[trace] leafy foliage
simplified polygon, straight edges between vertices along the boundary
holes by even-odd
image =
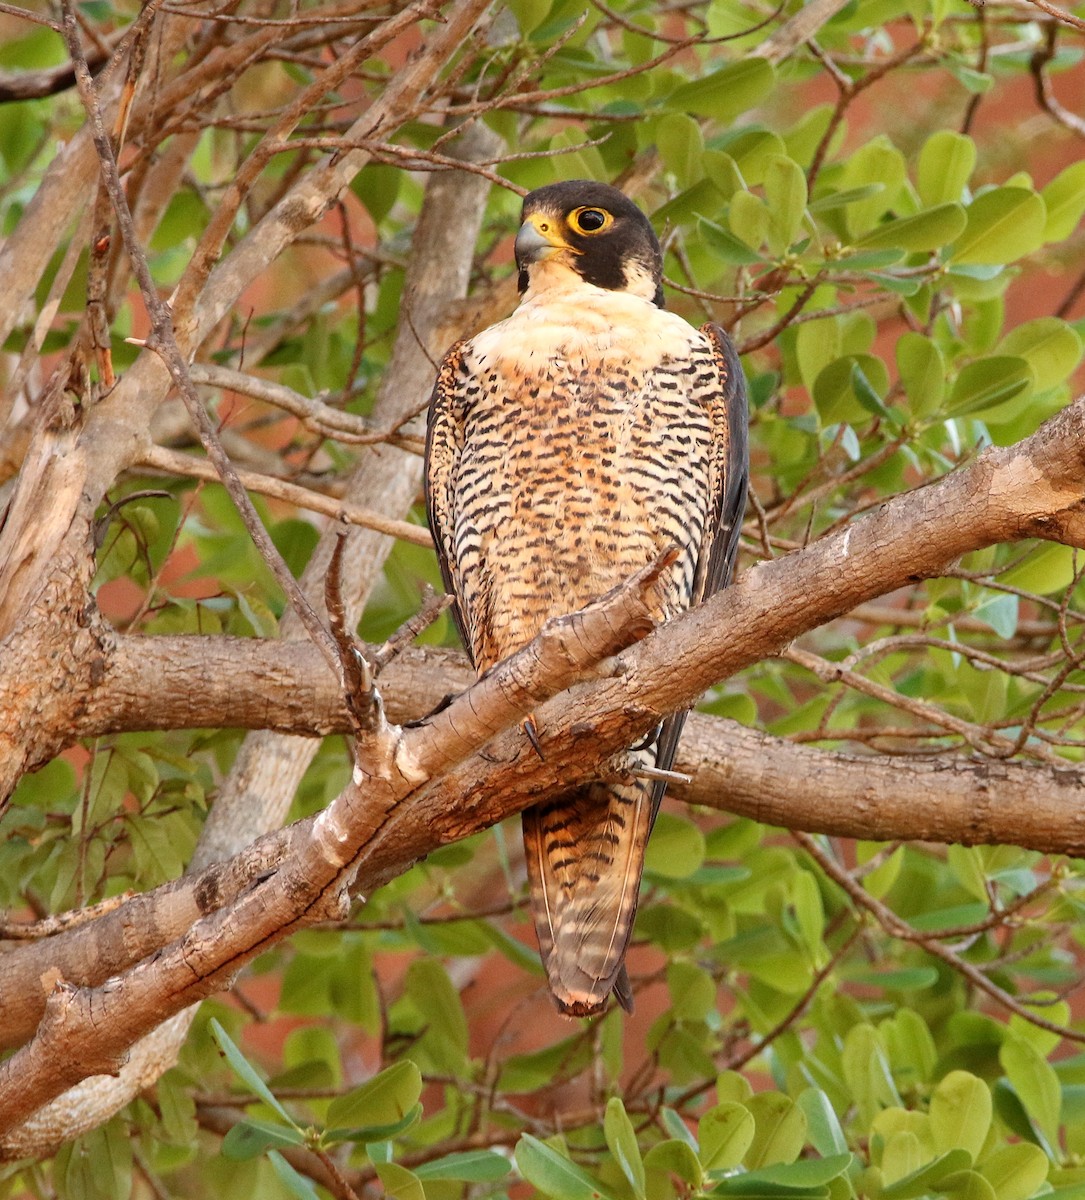
[[[562,1025],[542,997],[511,829],[447,848],[378,892],[342,927],[305,932],[267,955],[234,989],[243,1003],[208,1002],[176,1068],[122,1115],[43,1162],[9,1167],[0,1194],[108,1198],[150,1181],[161,1195],[345,1196],[378,1187],[402,1200],[536,1193],[559,1200],[666,1200],[680,1196],[989,1200],[1078,1195],[1085,1182],[1085,1061],[1074,995],[1082,965],[1080,865],[1014,849],[830,843],[675,807],[659,817],[631,956],[639,1015]],[[586,8],[563,0],[513,0],[464,46],[450,73],[443,112],[410,122],[377,148],[336,212],[278,262],[248,309],[225,318],[206,361],[250,370],[350,418],[371,413],[397,323],[411,312],[403,283],[426,170],[444,165],[441,120],[481,119],[507,148],[494,170],[520,190],[575,176],[634,181],[665,242],[669,305],[693,320],[721,321],[738,341],[750,385],[755,498],[743,544],[746,566],[846,524],[890,495],[938,479],[988,444],[1011,445],[1065,404],[1081,381],[1084,167],[1056,109],[1030,109],[1034,141],[1008,120],[1038,80],[1058,84],[1080,55],[1073,33],[1031,8],[942,0],[882,0],[845,6],[781,61],[762,42],[787,15],[732,0],[669,9],[632,0]],[[972,555],[949,575],[868,606],[712,691],[704,710],[823,748],[914,756],[953,752],[1072,765],[1083,760],[1082,566],[1067,546],[1009,545]],[[0,905],[38,915],[74,909],[179,876],[241,739],[234,730],[107,735],[24,778],[2,827]],[[131,148],[130,185],[169,178],[169,196],[149,196],[151,269],[163,290],[179,283],[239,176],[263,155],[227,238],[239,240],[293,180],[334,149],[344,121],[386,88],[408,47],[396,39],[317,104],[270,154],[264,132],[349,42],[338,27],[310,28],[321,5],[299,3],[276,48],[232,55],[213,99],[148,118]],[[116,627],[133,633],[275,637],[285,604],[221,488],[179,475],[123,478],[102,513],[94,594]],[[331,495],[365,449],[269,403],[217,386],[207,394],[239,460]],[[0,105],[0,222],[17,230],[56,147],[82,120],[71,92]],[[52,362],[75,346],[87,297],[87,260],[63,243],[5,347],[9,382],[21,357]],[[422,585],[438,583],[431,554],[399,543],[359,628],[378,643],[417,609]],[[491,297],[505,278],[519,197],[495,186],[475,265],[474,292]],[[27,72],[63,61],[52,31],[3,15],[0,65]],[[303,508],[268,498],[260,512],[295,573],[314,551],[317,523]],[[329,738],[299,787],[293,815],[315,811],[342,787],[349,765],[342,741]],[[140,311],[123,266],[115,265],[109,346],[118,371],[130,364]],[[123,31],[138,6],[80,5],[83,20],[104,38]],[[205,30],[200,52],[259,34]],[[183,172],[165,170],[182,137],[193,139]],[[424,639],[455,642],[446,617]]]

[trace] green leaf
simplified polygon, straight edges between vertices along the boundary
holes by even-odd
[[[950,130],[938,130],[928,139],[920,152],[917,177],[917,186],[923,204],[930,207],[960,200],[976,162],[976,147],[971,138]]]
[[[813,386],[813,398],[823,426],[843,422],[860,424],[867,421],[871,412],[893,420],[892,416],[880,399],[879,393],[888,391],[888,371],[881,359],[869,354],[855,354],[837,358],[819,373]]]
[[[421,1180],[436,1179],[463,1182],[491,1182],[503,1178],[511,1169],[509,1158],[489,1150],[475,1150],[471,1151],[451,1153],[412,1168],[414,1175]]]
[[[516,1165],[524,1179],[546,1195],[558,1200],[613,1200],[612,1196],[601,1184],[585,1171],[545,1143],[525,1133],[518,1142],[515,1152]]]
[[[858,187],[829,191],[810,200],[807,207],[811,213],[831,212],[879,194],[885,190],[882,183],[872,183]]]
[[[700,1188],[703,1180],[703,1172],[696,1154],[686,1142],[679,1139],[669,1138],[653,1146],[644,1156],[644,1165],[648,1172],[665,1172],[676,1175],[694,1188]]]
[[[1045,1057],[1050,1056],[1062,1040],[1059,1034],[1037,1026],[1025,1017],[1015,1013],[1009,1017],[1009,1034],[1031,1044]],[[1067,1000],[1056,1000],[1053,992],[1037,993],[1033,1002],[1025,1002],[1025,1010],[1034,1012],[1059,1025],[1068,1025],[1072,1018],[1072,1010]],[[1024,890],[1029,890],[1036,885],[1037,879],[1030,877]],[[1063,1079],[1061,1072],[1068,1064],[1062,1063],[1056,1069]]]
[[[977,197],[967,209],[967,223],[951,254],[951,261],[956,264],[1000,265],[1010,263],[1037,249],[1043,243],[1047,214],[1043,199],[1033,191],[1017,187],[994,188]]]
[[[769,232],[770,248],[774,254],[783,255],[798,236],[805,212],[807,189],[805,175],[798,164],[786,156],[774,156],[767,164],[764,181],[765,197],[770,219]]]
[[[287,518],[272,525],[269,531],[272,541],[283,557],[294,576],[301,576],[319,540],[319,533],[310,522],[294,518]]]
[[[735,1196],[744,1197],[748,1200],[785,1200],[789,1197],[814,1199],[831,1195],[827,1185],[844,1175],[853,1162],[853,1155],[846,1153],[823,1159],[807,1159],[792,1163],[773,1166],[743,1174],[735,1174],[723,1180],[712,1189],[711,1195]]]
[[[972,615],[977,619],[987,624],[1002,638],[1009,639],[1016,634],[1019,618],[1020,600],[1017,595],[1005,593],[992,593],[984,598],[972,611]]]
[[[687,187],[704,177],[704,140],[698,123],[686,113],[673,111],[664,114],[659,120],[656,130],[656,140],[661,160],[666,168],[674,174],[680,186]]]
[[[383,1124],[370,1124],[359,1126],[336,1127],[325,1130],[323,1138],[327,1144],[331,1144],[349,1141],[364,1144],[383,1141],[397,1137],[415,1124],[422,1117],[423,1107],[419,1102],[413,1106],[401,1119]]]
[[[237,590],[232,593],[242,614],[251,626],[254,636],[269,638],[278,637],[278,621],[274,613],[268,605],[254,593],[244,590]]]
[[[167,1072],[156,1084],[156,1093],[163,1140],[177,1146],[183,1146],[196,1137],[197,1129],[195,1102],[188,1089],[177,1083],[174,1072]]]
[[[950,58],[946,60],[946,65],[951,74],[958,80],[967,91],[974,95],[985,94],[994,84],[994,78],[990,73],[979,71],[968,66],[959,60]]]
[[[871,229],[885,213],[893,209],[906,178],[905,162],[899,150],[883,135],[856,150],[846,162],[840,181],[844,187],[851,188],[880,183],[883,190],[849,206],[846,213],[848,231],[853,239]]]
[[[580,1071],[591,1061],[592,1051],[583,1038],[572,1036],[554,1042],[535,1052],[510,1057],[503,1065],[499,1078],[500,1088],[505,1091],[522,1092],[534,1090],[549,1082],[560,1071]]]
[[[416,959],[408,968],[405,992],[417,1011],[425,1028],[416,1044],[420,1053],[424,1051],[432,1061],[437,1070],[452,1074],[460,1074],[467,1069],[468,1028],[461,999],[441,963],[433,959]]]
[[[910,968],[902,968],[895,970],[878,969],[849,971],[846,976],[851,981],[871,987],[878,987],[888,990],[915,991],[926,990],[934,986],[939,977],[937,968],[918,966]],[[883,1027],[879,1026],[879,1034]]]
[[[183,866],[177,845],[171,836],[168,828],[159,820],[153,817],[144,817],[136,813],[125,815],[125,824],[128,830],[133,852],[140,877],[157,881],[175,878],[180,874]]]
[[[807,1138],[817,1152],[824,1157],[847,1152],[847,1141],[836,1113],[826,1093],[818,1088],[811,1087],[804,1090],[799,1096],[797,1102],[806,1117],[808,1129]]]
[[[991,1185],[998,1200],[1026,1200],[1038,1192],[1047,1179],[1050,1165],[1049,1159],[1039,1147],[1026,1143],[1005,1145],[985,1159],[978,1170]]]
[[[855,248],[861,250],[888,248],[897,248],[910,252],[922,252],[938,249],[954,241],[966,227],[967,219],[965,208],[955,203],[947,203],[911,216],[897,218],[881,223],[853,243]]]
[[[716,1080],[716,1095],[718,1103],[737,1102],[744,1105],[753,1095],[753,1089],[749,1081],[737,1071],[729,1070],[721,1073]]]
[[[1027,361],[1020,357],[999,355],[982,358],[966,365],[961,371],[953,386],[945,414],[949,416],[957,417],[990,409],[1018,395],[1033,384],[1032,370]]]
[[[299,1128],[253,1118],[246,1118],[230,1128],[222,1142],[222,1154],[231,1161],[241,1161],[255,1157],[274,1147],[303,1145],[305,1140],[303,1132]]]
[[[658,229],[663,230],[669,225],[682,225],[693,222],[699,214],[706,212],[718,213],[721,203],[720,191],[710,179],[705,178],[684,190],[661,206],[652,213],[652,223]]]
[[[269,1153],[268,1157],[279,1179],[287,1189],[290,1194],[300,1200],[320,1200],[319,1195],[311,1181],[300,1173],[281,1155],[274,1150]]]
[[[57,1196],[64,1200],[113,1200],[118,1196],[129,1196],[132,1190],[132,1141],[122,1121],[115,1119],[61,1148],[55,1162],[52,1174]],[[16,1195],[29,1194],[16,1184]]]
[[[295,1129],[300,1129],[270,1090],[257,1072],[245,1058],[239,1049],[229,1036],[217,1018],[212,1018],[209,1026],[211,1033],[234,1072],[246,1086]]]
[[[1064,381],[1077,368],[1082,358],[1082,339],[1074,328],[1058,317],[1041,317],[1018,326],[1009,332],[997,345],[996,354],[1016,356],[1025,359],[1032,369],[1036,391],[1043,391]]]
[[[728,122],[755,105],[771,92],[775,81],[775,70],[766,59],[751,56],[740,60],[676,88],[666,100],[667,108],[700,116],[712,117],[722,122]]]
[[[527,36],[540,25],[550,13],[552,6],[551,0],[507,0],[506,6],[516,19],[522,34]]]
[[[869,412],[880,417],[891,421],[895,419],[877,391],[865,374],[859,361],[853,360],[851,366],[850,382],[853,393],[860,404]]]
[[[747,182],[735,159],[730,154],[718,149],[708,148],[703,152],[702,161],[706,176],[727,201],[738,191],[745,190]]]
[[[671,879],[687,878],[703,864],[705,856],[704,834],[690,821],[665,811],[659,813],[645,856],[645,872]]]
[[[786,153],[785,143],[779,135],[764,129],[741,129],[727,136],[725,147],[748,186],[756,186],[762,183],[767,165],[774,157]]]
[[[947,864],[962,887],[982,902],[988,899],[987,884],[987,876],[979,848],[956,845],[947,846]]]
[[[410,1113],[418,1102],[423,1086],[420,1070],[411,1060],[403,1059],[389,1067],[360,1086],[333,1101],[328,1109],[327,1122],[329,1126],[381,1126],[398,1122]]]
[[[941,351],[933,340],[917,332],[907,331],[899,338],[896,348],[897,367],[913,414],[917,417],[922,417],[938,411],[942,404],[945,392],[946,376],[946,365]]]
[[[711,974],[695,964],[683,961],[674,961],[667,967],[667,983],[672,1002],[672,1011],[676,1021],[702,1021],[716,1011],[716,983]]]
[[[1013,567],[999,578],[1002,583],[1041,595],[1048,595],[1064,590],[1074,578],[1074,551],[1068,546],[1046,542],[1040,545],[1021,562]]]
[[[728,265],[748,265],[760,261],[760,255],[751,250],[749,246],[728,230],[702,216],[698,216],[698,230],[705,245]]]
[[[842,352],[841,341],[841,325],[836,315],[805,322],[798,327],[795,344],[796,355],[800,374],[804,387],[813,396],[816,382],[821,372],[836,360]]]
[[[611,1097],[607,1104],[604,1119],[604,1134],[608,1146],[636,1196],[643,1200],[645,1193],[645,1170],[634,1129],[620,1097]]]
[[[605,180],[609,173],[598,147],[584,144],[590,140],[587,134],[580,130],[569,127],[556,134],[549,142],[552,150],[565,152],[556,156],[556,163],[560,163],[560,171],[557,177],[594,179]]]
[[[1085,210],[1085,161],[1078,161],[1067,167],[1041,190],[1041,194],[1046,207],[1046,221],[1044,231],[1044,242],[1062,242],[1071,236],[1078,225]]]
[[[932,1096],[930,1106],[931,1127],[938,1151],[963,1149],[976,1161],[985,1142],[992,1119],[992,1102],[990,1090],[984,1081],[965,1071],[953,1071],[938,1084]]]
[[[807,1124],[805,1114],[787,1095],[771,1092],[761,1092],[749,1098],[745,1105],[755,1119],[755,1136],[744,1159],[745,1164],[751,1171],[774,1165],[793,1162],[801,1152],[805,1141]]]
[[[845,1080],[859,1109],[862,1119],[869,1125],[881,1109],[900,1103],[884,1048],[873,1025],[861,1023],[849,1030],[844,1040],[841,1062]]]
[[[129,746],[117,746],[115,753],[126,768],[128,789],[144,804],[150,802],[160,783],[160,776],[153,758],[148,754]]]
[[[889,1185],[914,1175],[925,1163],[928,1157],[926,1150],[918,1135],[911,1130],[899,1129],[892,1133],[884,1142],[880,1163],[880,1167],[885,1184]]]
[[[880,1200],[908,1200],[931,1193],[941,1181],[968,1168],[972,1161],[971,1155],[965,1150],[957,1148],[943,1153],[911,1174],[882,1189]]]
[[[705,1171],[724,1170],[738,1166],[743,1160],[753,1141],[756,1130],[755,1118],[743,1104],[735,1102],[723,1102],[708,1110],[701,1118],[698,1125],[698,1141],[700,1145],[700,1162]]]
[[[1005,1038],[999,1052],[999,1060],[1027,1113],[1043,1133],[1051,1145],[1057,1144],[1061,1106],[1061,1085],[1053,1068],[1032,1044],[1016,1036]]]
[[[946,1195],[956,1200],[995,1200],[995,1193],[989,1182],[982,1175],[975,1171],[969,1170],[944,1180],[942,1188]]]
[[[765,205],[758,197],[747,191],[741,191],[732,196],[728,212],[728,222],[732,233],[745,244],[755,250],[759,248],[767,241],[771,222],[769,211]]]
[[[415,1173],[393,1162],[375,1162],[374,1166],[386,1192],[398,1200],[426,1200],[425,1190],[422,1183]]]
[[[1030,1118],[1016,1092],[1007,1079],[1003,1078],[995,1082],[993,1093],[995,1110],[999,1119],[1013,1134],[1029,1143],[1034,1144],[1049,1156],[1054,1157],[1054,1152],[1043,1134]]]

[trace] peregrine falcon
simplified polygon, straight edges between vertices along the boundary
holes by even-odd
[[[465,647],[480,674],[528,643],[551,616],[575,612],[674,546],[680,552],[661,580],[655,618],[661,622],[698,603],[731,580],[746,495],[747,419],[745,384],[735,349],[724,331],[710,323],[699,331],[663,308],[661,247],[644,213],[618,189],[591,181],[575,180],[541,188],[527,195],[515,244],[521,301],[513,316],[450,348],[441,365],[430,405],[426,458],[426,506],[444,581]],[[611,991],[629,1012],[633,997],[623,961],[635,917],[645,849],[666,783],[634,774],[552,797],[526,810],[522,817],[532,912],[550,988],[560,1011],[578,1017],[603,1011]],[[643,767],[671,768],[685,713],[666,718],[652,741],[631,750]]]

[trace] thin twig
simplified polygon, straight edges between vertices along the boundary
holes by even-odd
[[[1058,23],[1081,32],[1085,32],[1085,20],[1063,10],[1045,0],[1027,0],[1028,3],[1037,8]]]
[[[336,646],[270,538],[220,442],[212,422],[195,389],[173,332],[172,315],[168,305],[160,298],[141,246],[138,241],[110,140],[106,132],[96,92],[79,39],[77,18],[73,0],[63,0],[64,29],[70,55],[74,64],[80,95],[89,117],[103,177],[112,200],[119,227],[152,324],[152,333],[147,345],[160,355],[185,403],[207,453],[243,519],[248,532],[298,614],[300,620],[334,672],[340,676],[341,669]]]
[[[378,674],[443,613],[453,603],[453,597],[449,594],[438,595],[427,587],[422,604],[418,612],[408,619],[376,650],[370,654],[375,670]]]
[[[244,488],[277,499],[281,499],[304,509],[366,528],[427,548],[433,548],[432,538],[423,526],[387,517],[380,513],[331,496],[327,496],[286,480],[252,471],[234,468],[235,473]],[[140,454],[138,465],[169,473],[211,482],[219,482],[220,476],[213,465],[192,455],[151,445]]]
[[[341,588],[342,558],[348,533],[342,529],[338,531],[325,579],[325,603],[332,635],[337,644],[339,660],[342,666],[344,698],[353,725],[359,733],[373,728],[380,716],[375,710],[380,701],[375,690],[373,672],[348,624]]]
[[[935,936],[915,929],[900,918],[895,912],[872,895],[818,845],[817,839],[801,831],[792,831],[792,835],[828,876],[836,882],[857,906],[872,914],[888,935],[923,946],[929,954],[941,960],[998,1003],[1031,1024],[1072,1042],[1085,1043],[1085,1034],[1040,1017],[991,980],[978,968],[965,960],[955,951],[939,942]]]
[[[1038,104],[1056,121],[1080,137],[1085,137],[1085,120],[1064,107],[1055,96],[1050,79],[1045,69],[1047,65],[1055,55],[1057,26],[1053,24],[1047,27],[1044,45],[1033,54],[1030,60],[1030,70],[1033,76],[1035,93]],[[1080,28],[1085,29],[1085,21],[1080,21]],[[1039,0],[1030,0],[1035,4]]]

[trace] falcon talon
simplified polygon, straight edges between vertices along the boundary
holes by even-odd
[[[533,718],[530,717],[523,722],[523,730],[536,754],[541,761],[547,761],[542,750],[537,730],[534,724]]]
[[[658,741],[662,731],[662,722],[653,727],[641,740],[629,747],[630,751],[639,751],[648,749]]]
[[[573,180],[528,193],[514,246],[521,302],[512,316],[451,347],[441,363],[430,406],[426,450],[426,507],[445,587],[455,597],[454,616],[465,647],[479,676],[532,640],[548,620],[578,611],[635,575],[648,629],[688,609],[731,581],[748,488],[746,390],[736,350],[723,330],[712,324],[698,330],[664,308],[662,249],[646,215],[620,191],[595,181]],[[664,720],[658,739],[635,758],[627,751],[614,774],[539,801],[522,814],[533,917],[551,992],[559,1011],[576,1017],[604,1012],[611,996],[628,1010],[634,1001],[623,961],[632,930],[648,835],[667,783],[688,780],[671,770],[685,714]],[[628,670],[618,657],[599,666],[609,674]],[[542,758],[531,717],[522,728]]]

